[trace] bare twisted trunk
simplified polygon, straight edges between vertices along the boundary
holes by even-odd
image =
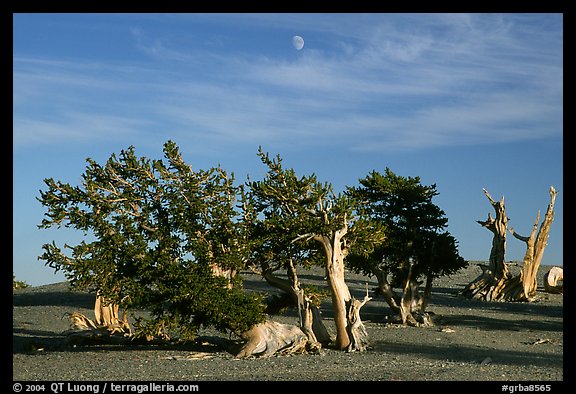
[[[526,243],[527,249],[524,258],[522,270],[518,276],[512,277],[505,263],[506,237],[508,219],[506,215],[503,197],[500,202],[494,201],[488,192],[483,190],[496,211],[496,218],[492,218],[489,213],[487,221],[477,221],[482,225],[494,233],[489,265],[479,265],[483,272],[476,280],[471,283],[461,293],[475,299],[481,299],[487,301],[531,301],[535,298],[537,286],[537,273],[549,235],[550,227],[554,217],[554,204],[557,192],[551,185],[550,190],[551,199],[543,222],[536,236],[540,215],[539,211],[531,233],[529,237],[520,236],[513,229],[509,230],[516,238]]]
[[[361,302],[353,298],[345,281],[345,269],[344,260],[347,252],[345,248],[342,248],[343,242],[342,238],[346,235],[348,228],[346,218],[344,218],[344,225],[341,229],[334,231],[331,237],[324,235],[317,235],[312,237],[323,246],[326,258],[326,270],[328,283],[331,290],[336,332],[335,346],[337,349],[351,351],[360,351],[365,350],[367,341],[367,334],[364,326],[360,318],[360,308],[370,299],[368,296]]]

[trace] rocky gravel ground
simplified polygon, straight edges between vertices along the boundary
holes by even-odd
[[[70,328],[66,313],[78,311],[92,318],[93,294],[70,291],[67,282],[13,290],[13,380],[26,381],[183,381],[191,382],[224,381],[248,382],[259,381],[391,381],[564,382],[563,353],[563,296],[544,292],[540,285],[537,302],[528,303],[489,303],[465,299],[457,294],[481,272],[473,262],[452,277],[439,278],[435,282],[428,310],[436,314],[436,326],[427,328],[407,327],[390,323],[391,312],[383,299],[376,296],[362,308],[361,315],[370,339],[370,346],[367,351],[348,353],[331,349],[323,349],[320,354],[302,354],[237,360],[232,354],[210,341],[202,341],[189,345],[175,344],[128,346],[111,345],[77,346],[67,344],[64,332]],[[370,290],[376,286],[375,279],[349,274],[346,281],[356,298],[363,298],[367,285]],[[325,285],[320,271],[308,271],[299,274],[302,283]],[[247,274],[246,288],[256,291],[271,289],[256,275]],[[296,311],[289,310],[273,319],[286,323],[297,324]],[[323,317],[329,330],[333,328],[330,305],[328,301],[322,305]],[[540,283],[543,275],[550,267],[542,266],[540,270]],[[201,336],[223,335],[207,330]]]

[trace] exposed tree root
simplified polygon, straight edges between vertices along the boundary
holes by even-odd
[[[265,322],[258,324],[243,334],[243,338],[247,341],[237,354],[235,358],[260,357],[268,357],[277,354],[286,354],[303,353],[307,351],[317,351],[318,347],[315,346],[309,350],[309,342],[306,335],[298,326],[280,323],[269,320]]]
[[[132,337],[132,331],[125,312],[122,316],[119,320],[119,308],[117,304],[109,303],[102,296],[97,295],[94,308],[95,319],[93,320],[81,313],[77,312],[73,312],[68,315],[71,325],[71,329],[65,332],[68,342],[76,345],[83,344],[100,344],[104,343],[111,344],[123,344],[129,342]]]

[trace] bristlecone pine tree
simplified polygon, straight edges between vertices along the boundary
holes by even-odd
[[[54,243],[43,245],[44,253],[38,258],[57,271],[62,270],[74,288],[92,290],[98,295],[94,311],[95,321],[88,318],[82,320],[87,326],[98,329],[102,327],[126,331],[127,320],[118,316],[118,308],[131,311],[137,307],[150,311],[150,319],[135,319],[135,336],[192,340],[202,326],[212,326],[223,332],[241,335],[265,319],[261,296],[243,291],[240,277],[234,274],[244,268],[248,251],[245,246],[243,229],[239,222],[236,207],[239,190],[233,184],[233,177],[220,168],[195,171],[183,159],[175,143],[168,141],[164,146],[165,161],[136,157],[133,147],[122,151],[118,158],[114,153],[103,166],[90,159],[79,187],[51,179],[44,180],[48,189],[41,192],[39,200],[48,210],[39,228],[66,226],[77,229],[87,237],[77,245],[64,244],[64,251]],[[75,314],[75,323],[83,323]]]
[[[530,236],[524,237],[517,234],[513,229],[508,229],[516,238],[526,243],[527,250],[524,257],[522,271],[516,276],[512,276],[505,262],[507,225],[508,221],[505,210],[504,197],[498,202],[493,199],[487,190],[483,190],[495,210],[495,219],[489,213],[487,221],[476,221],[493,233],[493,241],[488,265],[480,265],[482,272],[479,277],[466,286],[462,294],[471,298],[489,301],[532,301],[536,298],[537,282],[537,274],[549,236],[550,228],[554,218],[554,205],[557,192],[552,185],[549,190],[550,200],[544,219],[537,234],[540,212],[539,210]]]
[[[401,323],[414,326],[428,326],[433,324],[431,316],[426,310],[434,278],[454,273],[466,265],[466,261],[458,254],[457,240],[445,230],[448,221],[443,212],[432,200],[438,193],[435,185],[422,185],[419,177],[405,177],[397,175],[387,168],[385,174],[374,171],[360,181],[360,186],[348,188],[348,194],[358,200],[357,208],[363,216],[386,228],[387,238],[369,253],[349,255],[349,267],[354,271],[370,276],[375,276],[378,282],[378,292],[383,295],[389,306],[397,315]],[[424,292],[420,292],[419,287],[425,281]],[[394,290],[395,286],[401,289],[400,295]]]
[[[351,294],[345,280],[345,259],[350,250],[370,250],[384,238],[383,230],[353,215],[353,200],[342,195],[334,195],[331,184],[318,182],[315,175],[297,177],[293,169],[283,169],[280,156],[273,159],[260,148],[259,155],[262,161],[269,169],[264,181],[248,182],[249,194],[251,238],[254,243],[252,261],[257,264],[264,278],[272,285],[284,291],[298,308],[300,319],[300,328],[306,335],[309,344],[313,349],[332,341],[321,319],[314,293],[302,286],[297,275],[297,266],[319,265],[324,268],[331,294],[336,334],[333,344],[338,349],[350,351],[364,351],[367,343],[367,335],[360,317],[360,309],[370,298],[367,293],[363,300],[357,300]],[[287,279],[282,279],[273,273],[280,268],[286,270]]]
[[[264,163],[270,166],[270,179],[249,185],[264,192],[253,202],[246,200],[243,188],[234,186],[234,178],[219,167],[195,172],[183,159],[175,143],[169,140],[164,146],[165,161],[136,157],[133,146],[112,157],[103,166],[90,159],[79,187],[51,179],[44,180],[48,189],[40,192],[39,202],[48,209],[39,228],[70,227],[79,230],[87,237],[77,245],[58,247],[55,242],[43,245],[44,253],[38,258],[57,271],[62,270],[74,288],[93,290],[97,295],[93,319],[76,313],[70,316],[75,328],[103,339],[102,332],[126,334],[135,338],[193,340],[202,326],[211,326],[225,333],[234,333],[246,341],[236,357],[266,356],[278,353],[294,353],[331,340],[321,322],[314,294],[304,291],[296,274],[296,265],[304,260],[321,261],[326,270],[335,309],[337,333],[335,343],[338,349],[361,350],[365,348],[365,332],[358,312],[369,298],[359,301],[352,298],[344,279],[344,259],[352,244],[370,248],[370,240],[381,235],[353,218],[346,198],[334,196],[330,185],[320,185],[313,175],[293,184],[293,172],[283,172],[279,161],[270,160],[260,151]],[[274,280],[269,265],[280,264],[290,275],[287,288],[301,309],[301,326],[277,323],[267,319],[262,295],[243,291],[240,274],[252,259],[260,264],[265,278]],[[150,318],[136,318],[134,333],[125,315],[118,317],[120,307],[125,311],[142,309],[150,311]],[[283,188],[277,192],[272,189],[279,185]],[[259,214],[266,215],[261,224]],[[282,176],[291,183],[284,185]]]

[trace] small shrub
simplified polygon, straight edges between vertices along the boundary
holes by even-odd
[[[14,274],[13,277],[13,290],[18,289],[25,288],[29,287],[29,284],[28,284],[23,281],[16,280],[16,278]]]

